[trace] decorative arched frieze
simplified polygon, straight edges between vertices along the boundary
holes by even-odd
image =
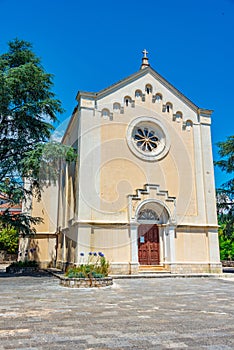
[[[193,122],[190,120],[186,120],[186,122],[184,124],[184,129],[187,131],[191,131],[191,130],[193,126]]]
[[[177,111],[173,116],[173,120],[175,120],[177,122],[181,122],[183,119],[183,115],[181,111]]]
[[[125,107],[130,107],[132,102],[132,100],[130,96],[125,96],[124,99],[124,103]]]
[[[121,107],[120,103],[116,102],[114,103],[113,104],[113,112],[116,113],[120,113]]]
[[[173,106],[171,102],[167,102],[164,107],[164,111],[167,113],[172,113],[173,109]]]
[[[155,99],[157,103],[158,103],[162,102],[163,96],[162,98],[162,94],[158,93],[155,95]]]
[[[108,118],[111,122],[113,119],[113,113],[111,112],[110,111],[108,108],[103,108],[101,111],[101,115],[103,119],[108,120]]]
[[[147,95],[152,94],[153,90],[152,85],[150,84],[146,84],[145,89]]]
[[[105,108],[103,109],[102,110],[101,114],[103,118],[104,119],[109,119],[110,115],[110,113],[109,109]]]
[[[139,89],[138,88],[135,92],[135,98],[137,99],[141,99],[142,97],[142,91]]]
[[[152,100],[153,103],[158,103],[158,104],[162,102],[162,98],[163,100],[162,94],[158,93],[155,95],[153,95]]]

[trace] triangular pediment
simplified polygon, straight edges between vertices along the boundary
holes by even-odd
[[[79,91],[77,95],[77,101],[82,96],[93,99],[98,100],[103,98],[121,89],[126,86],[138,81],[138,80],[147,75],[151,76],[158,82],[162,85],[175,96],[178,98],[189,107],[193,110],[196,111],[200,108],[195,104],[182,93],[152,68],[147,66],[147,68],[141,69],[133,74],[102,90],[96,93],[92,93],[83,91]]]

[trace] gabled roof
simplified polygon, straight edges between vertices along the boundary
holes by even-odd
[[[0,209],[10,208],[19,209],[21,210],[22,209],[22,205],[20,204],[15,204],[11,205],[13,204],[9,202],[8,203],[4,203],[0,205]]]
[[[98,99],[103,97],[119,89],[125,85],[132,82],[145,75],[149,73],[150,74],[170,91],[179,98],[192,109],[196,111],[200,108],[196,105],[164,78],[152,68],[150,66],[143,69],[141,69],[133,74],[102,90],[96,93],[92,92],[79,91],[77,95],[76,99],[79,100],[80,96],[83,96],[95,99]]]
[[[6,210],[10,210],[8,211],[13,215],[17,214],[22,212],[22,204],[13,204],[8,202],[8,203],[1,204],[0,207],[0,215],[3,215]]]

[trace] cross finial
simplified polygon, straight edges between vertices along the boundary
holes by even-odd
[[[141,67],[139,68],[143,69],[150,66],[148,61],[148,57],[147,56],[148,52],[145,48],[142,52],[143,54]]]
[[[145,48],[142,52],[144,56],[142,57],[146,58],[147,58],[147,56],[148,52]]]

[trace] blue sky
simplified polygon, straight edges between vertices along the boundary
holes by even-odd
[[[75,97],[78,90],[97,91],[106,87],[135,72],[140,68],[142,52],[145,47],[149,52],[149,59],[152,67],[197,105],[202,108],[213,109],[212,135],[214,158],[218,159],[216,143],[225,140],[227,136],[233,134],[234,58],[234,0],[146,0],[90,1],[68,0],[0,0],[1,19],[0,24],[0,53],[7,51],[7,42],[17,37],[31,42],[37,55],[41,57],[43,65],[47,72],[54,74],[54,91],[62,102],[66,112],[59,117],[61,121],[66,120],[71,114],[76,104]],[[224,175],[216,168],[216,185],[219,186],[225,179]]]

